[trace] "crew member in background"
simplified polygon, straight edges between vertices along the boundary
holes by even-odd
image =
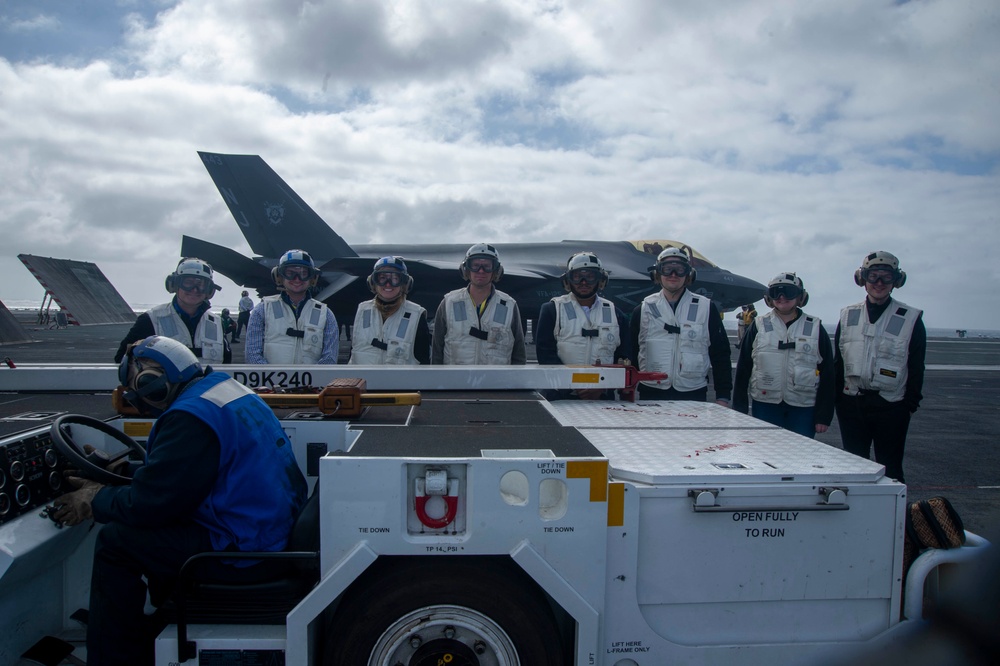
[[[224,334],[230,335],[232,340],[235,336],[236,324],[230,315],[230,312],[228,308],[223,308],[221,312],[221,320]]]
[[[926,330],[922,321],[922,311],[891,298],[892,290],[905,284],[906,274],[900,270],[898,258],[888,252],[876,251],[867,255],[854,276],[855,282],[866,289],[866,300],[842,309],[835,337],[836,411],[844,449],[867,459],[873,444],[875,461],[885,466],[887,476],[904,483],[903,460],[906,436],[911,415],[920,405],[925,366]]]
[[[641,371],[667,373],[666,380],[639,383],[638,390],[641,399],[706,401],[707,397],[707,371],[711,368],[717,404],[729,406],[732,387],[731,348],[721,317],[716,307],[708,298],[691,292],[687,287],[696,279],[696,271],[691,265],[689,256],[680,249],[670,246],[660,253],[654,266],[649,269],[653,282],[660,286],[660,291],[648,296],[633,311],[630,322],[632,361]]]
[[[745,334],[736,367],[733,408],[743,413],[748,413],[748,389],[752,404],[753,417],[809,437],[827,431],[834,414],[834,392],[833,351],[829,337],[820,320],[801,311],[809,298],[802,281],[795,273],[781,273],[770,281],[764,300],[771,310],[750,324]]]
[[[630,356],[627,320],[622,312],[611,302],[599,296],[609,280],[609,273],[604,270],[598,257],[594,253],[582,252],[569,257],[562,281],[567,294],[552,299],[540,307],[536,329],[536,344],[537,360],[540,365],[605,365],[625,362]],[[614,399],[614,390],[589,389],[569,390],[562,389],[545,391],[547,399],[575,398],[582,399]]]
[[[398,256],[387,256],[377,260],[367,281],[369,288],[375,294],[374,298],[359,305],[354,323],[350,364],[375,365],[426,365],[430,363],[430,337],[425,308],[407,299],[407,295],[413,286],[413,279],[409,274],[403,258]]]
[[[436,311],[432,344],[432,363],[456,365],[524,365],[527,361],[522,323],[517,303],[507,294],[494,287],[504,273],[497,250],[491,244],[479,243],[470,247],[459,268],[464,279],[469,282],[468,287],[447,293]]]
[[[238,304],[237,328],[233,338],[233,342],[240,343],[240,336],[243,332],[244,328],[248,325],[250,314],[254,306],[254,302],[249,296],[248,291],[244,290],[241,293],[241,298]]]
[[[310,290],[317,284],[320,273],[309,254],[294,248],[282,254],[277,265],[272,270],[272,275],[281,294],[266,297],[252,310],[246,334],[245,361],[249,364],[337,364],[339,350],[339,329],[334,315],[326,305],[309,297]]]
[[[754,321],[757,315],[754,304],[742,305],[742,312],[737,315],[738,327],[738,333],[736,347],[740,348],[743,339],[749,327]]]
[[[146,462],[134,469],[112,471],[132,477],[130,485],[110,486],[75,476],[67,480],[77,489],[54,500],[54,519],[70,526],[92,519],[106,525],[96,534],[87,631],[87,663],[94,666],[154,664],[154,638],[163,627],[143,612],[148,592],[157,604],[168,597],[181,566],[191,555],[212,551],[279,551],[285,547],[294,521],[306,498],[307,487],[279,421],[259,396],[221,372],[205,371],[189,349],[172,339],[154,336],[129,347],[119,367],[119,380],[127,389],[125,397],[146,414],[159,415],[146,443]],[[222,577],[232,574],[232,565],[209,561],[209,569]]]
[[[125,356],[128,345],[154,335],[164,336],[176,340],[191,349],[197,357],[211,363],[231,363],[232,357],[220,317],[210,312],[211,304],[208,300],[222,288],[215,284],[213,269],[208,263],[197,258],[182,258],[173,272],[165,278],[165,287],[168,293],[176,294],[170,302],[156,306],[138,316],[133,326],[122,340],[114,358],[117,363]]]

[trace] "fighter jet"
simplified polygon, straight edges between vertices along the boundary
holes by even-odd
[[[259,297],[278,293],[270,273],[282,253],[292,248],[308,251],[322,272],[314,297],[329,305],[340,323],[352,323],[358,303],[371,298],[366,279],[378,257],[402,256],[414,281],[413,300],[428,308],[431,318],[444,294],[465,284],[458,269],[472,242],[490,242],[498,251],[504,270],[499,286],[517,301],[523,318],[534,319],[543,303],[565,292],[561,280],[569,256],[582,251],[595,253],[611,276],[603,294],[627,314],[656,288],[649,272],[658,254],[669,245],[684,249],[698,273],[691,289],[710,298],[724,312],[761,299],[766,288],[758,282],[721,268],[684,243],[670,240],[600,241],[582,240],[536,243],[493,243],[491,239],[472,239],[466,244],[407,244],[349,245],[257,155],[232,155],[198,152],[204,164],[256,256],[252,259],[225,247],[184,235],[181,255],[199,257],[240,286],[255,289]]]

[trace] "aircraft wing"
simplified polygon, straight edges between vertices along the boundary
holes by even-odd
[[[277,293],[269,268],[231,249],[185,235],[182,239],[181,256],[188,257],[197,257],[206,261],[217,271],[229,278],[234,282],[248,288],[252,288],[262,295]]]

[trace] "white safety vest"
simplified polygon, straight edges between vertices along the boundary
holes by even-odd
[[[171,302],[148,309],[148,314],[151,320],[155,334],[173,339],[192,349],[201,348],[200,358],[207,362],[222,363],[225,349],[224,342],[224,334],[221,319],[208,311],[202,315],[195,330],[194,340],[192,340],[188,329]]]
[[[444,298],[447,329],[443,349],[443,362],[447,365],[510,365],[514,343],[514,335],[511,330],[515,301],[503,291],[495,290],[481,318],[477,318],[476,307],[466,288],[447,293]]]
[[[839,346],[844,365],[845,395],[856,395],[862,390],[877,390],[882,398],[890,402],[898,402],[904,398],[908,373],[907,362],[910,342],[915,325],[922,311],[890,298],[889,304],[876,323],[872,324],[868,320],[866,302],[848,306],[841,311]]]
[[[361,365],[419,365],[414,353],[414,345],[419,319],[426,313],[424,308],[407,299],[384,323],[373,299],[360,304],[355,318],[352,339],[352,351],[349,363]]]
[[[611,302],[598,297],[590,308],[586,312],[572,293],[551,299],[555,306],[556,314],[554,334],[556,340],[558,356],[564,364],[573,365],[614,364],[614,354],[621,341],[620,332],[614,306]]]
[[[710,366],[709,349],[710,343],[708,321],[711,301],[686,289],[679,301],[674,312],[661,290],[645,298],[642,303],[639,336],[638,366],[641,371],[664,372],[668,378],[659,382],[642,382],[652,387],[664,389],[671,387],[679,391],[693,391],[707,386],[707,373]]]
[[[815,405],[819,382],[818,366],[821,361],[819,340],[821,323],[819,319],[803,313],[788,327],[773,310],[757,319],[757,332],[752,349],[753,369],[750,379],[750,395],[755,401],[772,404],[784,403],[797,407],[810,407]]]
[[[269,364],[289,365],[294,364],[316,364],[322,354],[328,309],[325,304],[310,298],[306,302],[297,321],[293,308],[283,301],[280,294],[264,297],[264,336],[263,355]]]

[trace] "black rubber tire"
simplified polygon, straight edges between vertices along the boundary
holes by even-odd
[[[326,631],[322,663],[326,666],[362,666],[368,663],[373,649],[385,630],[408,613],[427,606],[448,605],[464,607],[487,616],[504,630],[514,645],[521,666],[561,666],[565,663],[563,646],[552,610],[538,586],[512,561],[501,558],[463,557],[393,557],[380,559],[347,591]]]

